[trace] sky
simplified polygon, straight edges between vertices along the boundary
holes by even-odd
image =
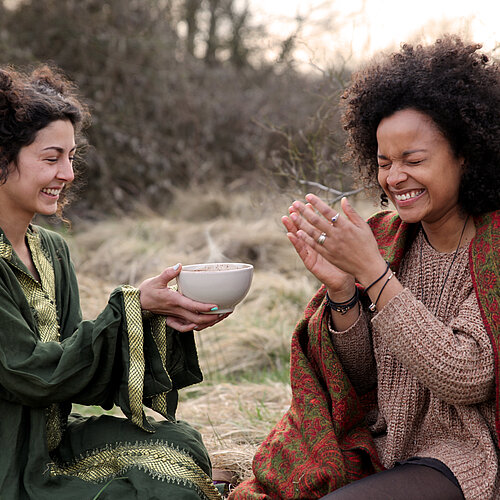
[[[457,33],[483,45],[484,51],[490,51],[500,44],[500,2],[496,0],[417,0],[412,2],[405,0],[248,0],[255,20],[265,19],[268,29],[281,36],[296,24],[291,20],[297,15],[307,16],[309,20],[300,37],[300,46],[296,56],[305,63],[320,64],[336,63],[334,59],[339,57],[356,63],[382,50],[392,50],[398,48],[401,42],[414,40],[416,36],[425,41],[431,41],[444,32]]]

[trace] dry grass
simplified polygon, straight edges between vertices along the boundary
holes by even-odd
[[[233,471],[240,480],[251,476],[251,461],[258,445],[289,406],[291,394],[288,380],[290,335],[308,300],[318,286],[317,281],[306,272],[286,237],[279,218],[286,212],[290,200],[274,198],[273,203],[263,201],[257,194],[220,193],[217,189],[209,192],[178,193],[172,210],[162,216],[148,213],[141,217],[78,225],[69,239],[79,278],[84,316],[94,318],[105,304],[110,291],[120,283],[138,284],[143,278],[159,273],[164,267],[180,262],[187,264],[206,261],[240,261],[252,263],[256,269],[250,293],[230,317],[213,328],[196,334],[200,360],[205,379],[204,383],[182,390],[177,417],[188,421],[201,431],[215,467]],[[372,205],[358,204],[364,216],[373,211]]]

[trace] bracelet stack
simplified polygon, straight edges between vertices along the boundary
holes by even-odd
[[[345,302],[336,302],[332,301],[327,292],[326,297],[326,304],[333,310],[343,315],[347,313],[351,309],[359,302],[360,294],[357,286],[353,297]],[[378,302],[383,291],[391,279],[396,274],[390,270],[390,262],[386,262],[386,268],[380,277],[379,277],[363,290],[365,293],[377,283],[385,277],[389,271],[390,273],[380,290],[375,300],[367,307],[372,313],[377,311],[376,305]]]
[[[346,314],[349,310],[353,308],[359,301],[359,290],[357,286],[355,293],[353,297],[347,301],[343,302],[335,302],[331,300],[327,291],[326,298],[326,304],[333,310],[340,313],[342,315]]]

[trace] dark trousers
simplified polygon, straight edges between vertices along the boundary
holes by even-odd
[[[326,495],[320,500],[464,500],[460,486],[450,470],[440,461],[433,459],[422,458],[424,459],[411,459],[379,473],[363,478]]]

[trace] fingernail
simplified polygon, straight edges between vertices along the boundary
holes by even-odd
[[[173,266],[173,270],[175,271],[180,267],[180,263],[177,263],[177,264]]]
[[[215,306],[211,308],[211,309],[209,310],[213,312],[218,310],[218,306]]]

